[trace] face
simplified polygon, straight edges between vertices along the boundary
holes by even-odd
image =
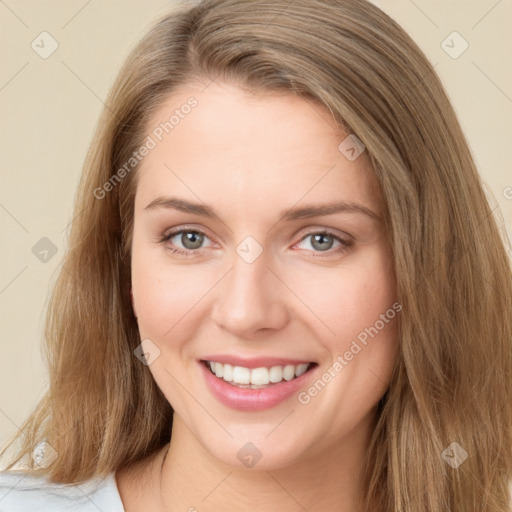
[[[133,304],[152,376],[176,412],[175,416],[207,453],[226,464],[241,466],[247,456],[261,457],[259,469],[283,467],[328,451],[368,428],[377,403],[387,389],[397,354],[397,313],[393,267],[383,223],[379,190],[364,150],[359,158],[352,139],[337,129],[327,109],[294,95],[272,93],[250,94],[231,85],[211,83],[203,92],[204,85],[190,85],[171,95],[147,128],[149,151],[138,168],[132,249],[132,280]]]

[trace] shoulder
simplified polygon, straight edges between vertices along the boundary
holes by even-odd
[[[95,478],[80,484],[58,484],[48,482],[45,476],[33,476],[21,471],[0,471],[0,512],[25,512],[29,510],[36,510],[40,512],[62,512],[66,511],[83,512],[97,512],[101,510],[105,512],[125,512],[122,503],[117,487],[114,472],[110,473],[107,478]]]

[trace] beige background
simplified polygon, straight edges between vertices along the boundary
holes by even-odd
[[[0,274],[1,355],[0,360],[0,445],[17,429],[42,395],[46,385],[46,375],[40,348],[44,314],[49,288],[59,271],[75,189],[83,161],[102,103],[121,63],[149,22],[164,12],[174,2],[157,0],[133,1],[96,0],[28,1],[5,0],[0,3],[0,43],[2,62],[0,73],[0,136],[1,143],[0,231],[2,240]],[[512,2],[508,0],[392,0],[375,0],[377,4],[400,23],[414,38],[435,66],[455,106],[483,178],[488,185],[496,215],[504,219],[510,236],[512,232],[512,72],[510,50],[512,46]],[[50,57],[43,59],[31,48],[31,42],[46,30],[60,45]],[[440,43],[455,30],[469,43],[468,49],[455,60],[446,53]],[[43,237],[50,238],[58,252],[46,262],[39,261],[31,249]],[[456,51],[463,42],[459,39],[452,43]]]

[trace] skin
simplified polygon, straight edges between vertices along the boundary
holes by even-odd
[[[365,152],[352,162],[337,147],[348,135],[337,128],[328,109],[289,93],[249,93],[229,84],[212,82],[206,89],[204,84],[190,84],[171,95],[148,126],[148,134],[193,95],[199,103],[141,162],[136,193],[132,255],[132,284],[133,304],[142,340],[149,338],[161,352],[148,368],[175,411],[171,442],[155,455],[115,474],[126,512],[143,511],[321,511],[360,511],[362,465],[374,425],[377,403],[388,388],[397,353],[397,317],[390,321],[307,405],[299,402],[296,395],[271,409],[255,412],[233,410],[217,401],[204,384],[197,360],[210,353],[297,358],[319,363],[301,390],[306,390],[347,351],[358,334],[375,323],[396,301],[392,260],[382,219],[380,192]],[[278,222],[280,212],[295,207],[342,200],[358,203],[375,212],[379,219],[360,213],[342,212],[310,218]],[[219,216],[212,219],[163,207],[145,208],[159,196],[172,196],[211,206]],[[185,250],[192,245],[180,234],[165,242],[160,241],[172,228],[197,229],[206,234],[199,253],[186,257],[169,252],[172,246]],[[235,248],[251,235],[264,251],[250,264],[238,255]],[[254,444],[263,456],[250,470],[242,464],[236,454],[248,441]],[[322,248],[309,236],[327,229],[354,243],[342,253],[335,253],[342,243],[329,237]]]

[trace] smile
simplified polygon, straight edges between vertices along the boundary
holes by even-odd
[[[308,363],[296,365],[277,366],[253,368],[253,369],[241,366],[235,366],[212,361],[205,361],[205,363],[213,374],[227,382],[237,386],[252,389],[260,389],[266,387],[270,384],[276,384],[283,381],[290,381],[304,374],[314,363]]]
[[[230,363],[215,361],[211,358],[198,360],[204,384],[215,399],[229,408],[247,412],[264,410],[272,408],[294,396],[313,379],[319,366],[316,362],[293,361],[297,364],[277,364],[281,363],[291,363],[291,361],[277,360],[256,361],[244,362],[249,366],[243,366],[242,360],[230,357]],[[265,362],[269,365],[264,366]]]

